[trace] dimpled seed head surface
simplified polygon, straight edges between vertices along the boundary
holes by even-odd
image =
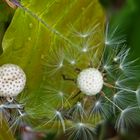
[[[103,77],[100,71],[94,68],[90,68],[86,69],[80,72],[77,79],[77,84],[79,88],[84,94],[89,95],[94,95],[100,92],[103,86]]]
[[[18,66],[14,64],[4,64],[6,65],[2,65],[0,68],[0,96],[5,97],[11,97],[16,96],[24,89],[26,81],[26,76],[23,70]]]

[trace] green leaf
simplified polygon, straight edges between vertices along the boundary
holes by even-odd
[[[5,32],[9,24],[10,24],[11,18],[14,12],[14,10],[9,7],[8,6],[5,2],[4,4],[4,1],[0,0],[0,10],[3,12],[0,12],[0,55],[2,52],[2,47],[1,43],[2,45],[2,40]]]

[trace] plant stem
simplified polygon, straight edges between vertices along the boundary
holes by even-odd
[[[122,112],[123,111],[120,107],[107,97],[103,91],[101,91],[102,95],[111,103]]]

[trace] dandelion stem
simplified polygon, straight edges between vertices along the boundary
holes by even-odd
[[[136,91],[129,89],[117,87],[114,88],[122,90],[129,92],[136,93]]]
[[[104,82],[104,85],[110,88],[112,88],[121,90],[129,92],[136,93],[136,91],[129,89],[124,88],[112,85],[112,84]]]
[[[123,111],[120,107],[107,97],[103,91],[101,91],[101,94],[111,103],[122,112]]]
[[[116,87],[112,85],[112,84],[104,82],[104,85],[110,88],[114,88]]]

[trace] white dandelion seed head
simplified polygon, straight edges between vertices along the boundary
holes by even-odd
[[[16,96],[23,91],[23,90],[25,86],[26,80],[26,76],[23,70],[18,66],[14,64],[5,64],[1,66],[0,69],[0,96],[5,97],[12,97]]]
[[[78,76],[77,80],[77,84],[79,88],[84,94],[89,95],[95,95],[100,92],[103,86],[103,77],[100,71],[94,68],[87,68],[89,69],[84,69],[83,72],[82,70]]]

